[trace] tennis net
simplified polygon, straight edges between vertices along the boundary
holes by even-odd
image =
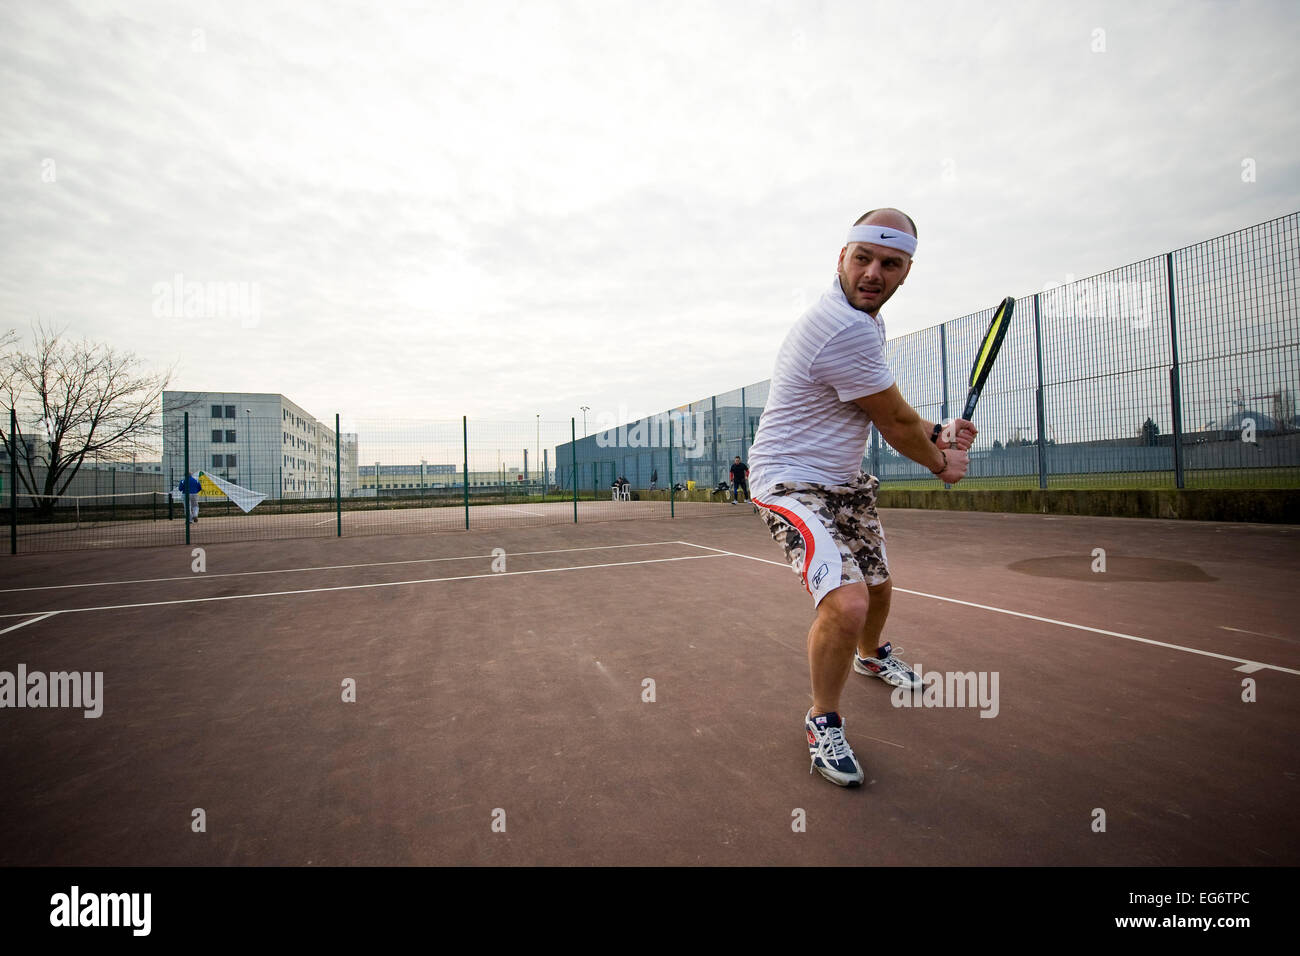
[[[144,491],[139,492],[80,495],[35,495],[28,493],[18,495],[18,526],[49,526],[56,529],[62,527],[78,530],[102,522],[168,519],[169,493],[161,491]],[[180,515],[180,504],[175,504],[176,515]]]

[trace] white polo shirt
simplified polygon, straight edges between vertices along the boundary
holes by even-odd
[[[795,481],[831,485],[844,485],[862,470],[862,461],[871,432],[871,419],[853,400],[885,390],[895,383],[885,357],[885,328],[882,320],[852,307],[845,297],[837,274],[830,289],[795,323],[778,352],[769,394],[749,456],[750,481],[756,497],[760,497],[779,482]]]

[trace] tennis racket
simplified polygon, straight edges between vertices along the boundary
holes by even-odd
[[[979,348],[970,374],[968,395],[961,418],[970,421],[1006,334],[1015,307],[1015,298],[1008,296],[999,305],[990,323]]]

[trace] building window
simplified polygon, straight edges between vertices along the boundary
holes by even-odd
[[[236,438],[236,430],[226,430],[225,435],[225,439],[227,443],[235,443],[237,439]]]
[[[230,454],[225,456],[226,458],[226,467],[237,467],[237,455]]]
[[[217,429],[213,429],[211,433],[211,439],[212,443],[222,443],[222,431]]]
[[[217,468],[222,467],[222,460],[223,456],[215,453],[212,457],[212,467]]]
[[[211,418],[223,418],[222,410],[222,406],[218,405],[211,405]]]
[[[226,417],[232,419],[236,418],[235,405],[226,405],[225,407]]]

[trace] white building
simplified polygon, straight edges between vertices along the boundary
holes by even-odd
[[[333,497],[339,478],[336,469],[336,437],[332,422],[326,425],[281,394],[256,393],[164,391],[163,398],[163,470],[173,486],[185,475],[184,415],[189,413],[189,465],[192,472],[208,471],[271,498],[285,497],[298,498]],[[347,495],[356,484],[356,443],[345,438],[342,448],[342,494]]]

